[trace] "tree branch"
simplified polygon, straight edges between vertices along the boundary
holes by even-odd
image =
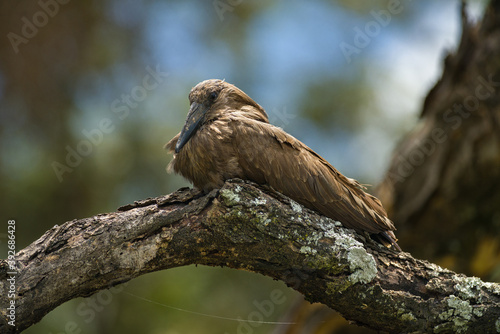
[[[500,329],[500,286],[454,273],[430,263],[412,258],[408,253],[394,253],[344,227],[340,224],[307,209],[279,194],[240,180],[227,181],[223,188],[202,196],[194,190],[183,189],[166,196],[142,201],[120,208],[120,211],[72,221],[54,227],[16,256],[16,327],[9,326],[6,308],[2,307],[0,318],[0,333],[20,332],[42,319],[45,314],[66,301],[81,296],[89,296],[100,290],[125,282],[145,273],[192,264],[198,264],[245,269],[281,280],[294,289],[304,294],[309,301],[322,303],[341,312],[346,318],[368,327],[393,332],[458,332],[473,328],[478,332],[493,332]],[[4,259],[0,263],[0,287],[7,292],[8,264]],[[10,304],[5,292],[0,297],[1,306]]]

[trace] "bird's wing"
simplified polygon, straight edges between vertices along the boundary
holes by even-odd
[[[174,152],[176,144],[179,138],[181,133],[179,132],[177,135],[172,138],[169,142],[164,145],[164,149],[168,150],[170,152]]]
[[[234,133],[233,142],[239,162],[245,177],[258,183],[267,184],[298,202],[329,217],[341,221],[346,227],[361,231],[367,231],[371,233],[376,233],[395,230],[393,223],[387,218],[386,213],[378,199],[364,192],[361,185],[357,181],[345,177],[324,159],[304,144],[282,130],[267,123],[251,120],[241,117],[236,117],[230,124],[233,128]]]

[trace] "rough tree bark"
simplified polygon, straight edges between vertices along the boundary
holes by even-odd
[[[226,183],[223,188],[202,196],[193,190],[183,189],[164,197],[146,200],[124,207],[120,211],[72,221],[54,227],[32,244],[18,253],[16,259],[16,328],[9,325],[6,309],[2,307],[0,318],[0,333],[19,332],[37,322],[47,313],[67,300],[81,296],[88,296],[98,291],[124,282],[149,272],[192,264],[198,264],[245,269],[281,280],[294,289],[304,294],[309,301],[322,303],[341,312],[346,318],[365,326],[390,332],[430,332],[439,333],[464,332],[473,327],[476,332],[488,333],[500,331],[500,285],[491,283],[485,283],[477,278],[463,276],[424,261],[414,259],[410,254],[392,252],[340,224],[307,209],[285,197],[268,189],[262,189],[248,182],[233,180]],[[0,288],[6,292],[9,266],[3,259],[0,263]],[[1,293],[0,305],[8,305],[10,301],[5,293]]]

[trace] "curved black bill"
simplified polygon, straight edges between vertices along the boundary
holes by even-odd
[[[194,102],[190,105],[190,109],[184,126],[175,147],[175,153],[178,153],[182,148],[196,132],[201,124],[204,116],[206,112],[206,108],[201,104]]]

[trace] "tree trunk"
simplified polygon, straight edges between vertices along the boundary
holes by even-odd
[[[463,30],[461,42],[456,54],[447,56],[442,77],[426,98],[418,125],[405,137],[396,150],[385,178],[379,188],[378,194],[398,228],[397,233],[402,245],[416,256],[441,261],[455,270],[482,276],[491,279],[500,279],[500,272],[494,277],[491,273],[494,268],[500,269],[500,261],[498,257],[488,265],[478,270],[479,266],[474,260],[479,254],[482,244],[496,240],[496,255],[500,252],[499,243],[500,227],[500,25],[500,1],[491,1],[482,23],[472,27],[463,14]]]

